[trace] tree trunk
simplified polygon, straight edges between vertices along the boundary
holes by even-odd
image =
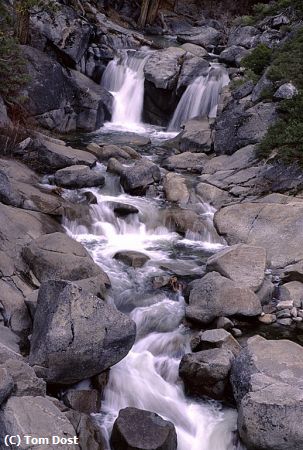
[[[138,22],[139,27],[143,29],[146,24],[147,16],[148,14],[150,3],[151,0],[142,0],[141,13]]]
[[[29,29],[30,15],[28,10],[23,10],[17,13],[17,37],[21,45],[25,45],[28,44],[29,36]]]
[[[148,24],[152,24],[155,20],[157,16],[161,0],[152,0],[149,10],[147,18],[147,22]]]

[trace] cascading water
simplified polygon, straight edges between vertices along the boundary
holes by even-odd
[[[224,409],[216,402],[196,402],[186,397],[178,373],[178,368],[182,355],[190,351],[189,344],[192,332],[182,324],[185,308],[182,292],[164,291],[155,292],[151,282],[153,276],[167,274],[162,268],[165,261],[171,264],[183,262],[190,263],[193,271],[201,271],[201,260],[207,257],[209,244],[208,240],[210,229],[206,229],[206,236],[200,236],[200,241],[192,241],[190,236],[183,238],[165,227],[162,220],[159,201],[143,198],[131,197],[121,192],[115,192],[110,195],[96,189],[92,189],[98,203],[91,206],[89,218],[85,217],[84,223],[65,221],[67,232],[85,245],[95,260],[108,274],[112,283],[111,297],[107,301],[114,302],[119,309],[130,314],[137,325],[137,340],[131,351],[122,361],[111,368],[101,412],[95,416],[103,430],[106,440],[105,449],[110,449],[109,439],[113,423],[121,409],[128,406],[154,411],[175,424],[178,437],[178,450],[241,450],[236,438],[236,410]],[[141,269],[128,268],[114,259],[113,255],[120,250],[136,250],[147,254],[151,260]],[[113,209],[114,202],[130,204],[136,207],[140,212],[122,219],[115,215]],[[210,218],[213,212],[201,205],[201,213]],[[223,247],[221,243],[216,243],[217,248]],[[178,259],[174,260],[178,248]],[[212,234],[213,242],[216,235]]]
[[[179,131],[181,126],[189,120],[195,117],[207,117],[212,118],[216,117],[218,104],[222,88],[229,83],[229,78],[227,72],[223,66],[214,63],[210,68],[207,75],[196,78],[193,83],[189,85],[182,96],[176,109],[173,117],[168,127],[168,131]]]
[[[113,94],[114,98],[112,121],[115,125],[125,129],[135,130],[142,120],[142,116],[144,93],[144,66],[149,54],[148,50],[136,51],[127,50],[121,52],[116,58],[109,63],[102,77],[101,85],[106,89]]]

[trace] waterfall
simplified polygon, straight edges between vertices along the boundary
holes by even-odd
[[[229,78],[225,69],[221,65],[215,64],[210,67],[207,75],[198,77],[188,86],[181,99],[176,109],[173,117],[168,127],[168,131],[178,131],[183,124],[195,117],[208,117],[212,118],[216,117],[219,99],[222,88],[229,83]]]
[[[121,52],[116,58],[109,63],[104,73],[100,84],[106,89],[114,95],[114,101],[112,119],[113,123],[123,128],[136,129],[136,125],[140,124],[142,119],[143,102],[144,98],[144,68],[146,61],[150,54],[148,50],[136,51],[127,50]]]

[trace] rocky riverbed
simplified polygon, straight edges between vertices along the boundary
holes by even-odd
[[[29,45],[21,46],[30,77],[23,93],[28,99],[23,106],[35,127],[16,127],[8,105],[0,99],[0,435],[77,438],[68,449],[99,450],[157,449],[170,450],[301,450],[303,443],[301,427],[303,368],[303,177],[301,168],[272,159],[260,160],[257,147],[271,125],[277,121],[279,100],[297,95],[296,87],[288,83],[275,87],[275,102],[266,101],[261,93],[269,81],[264,75],[258,82],[246,81],[239,86],[234,82],[246,76],[240,61],[261,43],[277,49],[300,25],[291,10],[251,25],[226,26],[222,21],[201,15],[197,20],[197,4],[191,1],[186,15],[182,1],[174,11],[163,8],[160,22],[141,31],[135,26],[136,11],[132,2],[125,2],[121,10],[91,1],[80,7],[73,2],[58,2],[58,10],[31,13]],[[19,448],[32,448],[24,440]],[[54,448],[68,448],[63,442]]]

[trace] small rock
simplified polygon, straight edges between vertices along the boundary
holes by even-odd
[[[118,252],[114,255],[114,259],[118,259],[117,260],[122,262],[125,264],[134,268],[140,268],[144,266],[145,264],[150,258],[146,255],[142,253],[134,251],[120,251],[122,252]]]
[[[99,413],[101,408],[101,396],[99,391],[95,389],[85,390],[79,390],[73,389],[67,391],[63,398],[65,405],[72,409],[76,410],[80,412],[89,414],[94,413]]]
[[[303,318],[301,317],[293,317],[292,319],[293,321],[298,323],[302,322]]]
[[[278,319],[286,318],[290,318],[291,317],[291,313],[290,309],[282,309],[284,310],[277,311],[276,315]]]
[[[279,100],[290,99],[297,95],[298,95],[298,89],[291,83],[286,83],[282,85],[281,85],[275,93],[274,96],[275,99]]]
[[[232,333],[234,337],[241,337],[243,333],[242,332],[241,330],[236,328],[232,328],[231,333]]]
[[[277,323],[284,326],[290,326],[292,323],[292,319],[290,318],[281,318],[283,319],[279,319],[278,318]]]
[[[280,301],[277,305],[277,310],[290,309],[294,306],[293,303],[293,301],[289,300],[283,300],[285,301]]]
[[[259,322],[264,323],[262,324],[267,324],[267,325],[271,324],[275,322],[277,318],[276,319],[276,315],[272,314],[263,314],[265,315],[261,316],[258,318]]]
[[[292,317],[294,317],[294,318],[298,316],[297,308],[293,307],[290,312]]]
[[[226,330],[229,330],[233,328],[234,326],[233,322],[229,319],[225,317],[219,317],[217,320],[216,324],[217,328],[222,328]]]

